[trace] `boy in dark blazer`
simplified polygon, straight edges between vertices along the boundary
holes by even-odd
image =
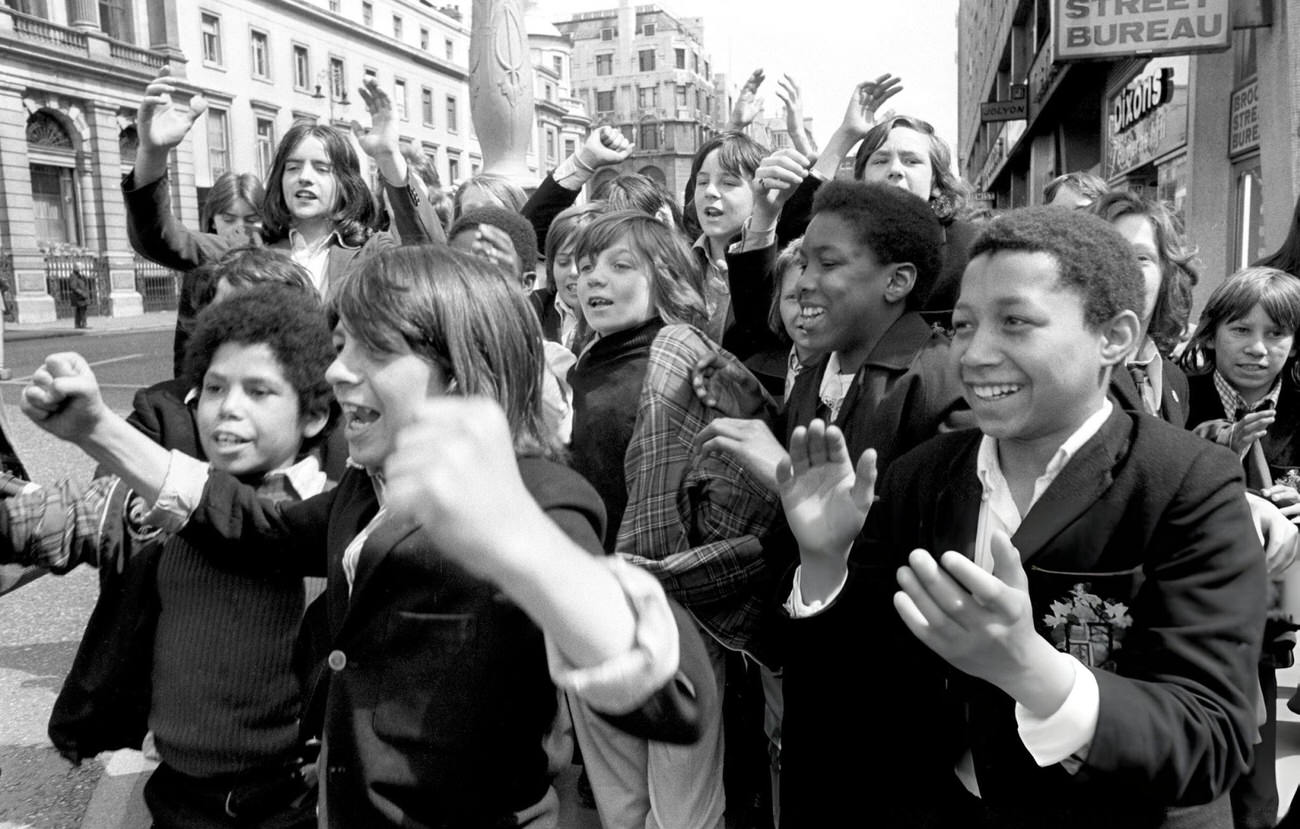
[[[1255,730],[1255,668],[1264,616],[1265,566],[1233,457],[1153,418],[1124,412],[1106,398],[1110,375],[1138,341],[1142,277],[1116,232],[1093,218],[1051,208],[1016,211],[990,223],[975,243],[954,316],[953,359],[979,428],[936,437],[892,463],[876,489],[874,452],[865,453],[854,474],[840,431],[819,421],[796,432],[779,476],[787,516],[802,557],[785,606],[791,658],[787,665],[783,825],[828,825],[865,812],[883,826],[1232,826],[1226,791],[1248,764]],[[861,680],[867,659],[880,668],[870,683]],[[845,760],[839,741],[860,749]]]

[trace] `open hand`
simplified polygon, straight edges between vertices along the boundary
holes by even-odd
[[[169,67],[163,67],[153,81],[148,84],[137,114],[136,122],[138,139],[143,148],[168,151],[180,144],[197,119],[205,113],[208,105],[203,95],[199,92],[192,96],[187,107],[175,102],[172,97],[177,88],[170,77]]]
[[[777,80],[776,94],[784,105],[785,109],[787,131],[791,139],[794,149],[805,156],[812,154],[814,149],[804,124],[801,89],[797,83],[788,73]]]
[[[903,90],[901,79],[886,73],[873,80],[860,83],[853,90],[841,127],[857,138],[864,137],[879,121],[877,114],[882,106],[891,98]]]
[[[757,96],[757,91],[766,77],[763,68],[758,68],[753,71],[750,76],[742,86],[738,94],[731,113],[729,126],[733,129],[742,129],[752,123],[762,107],[762,102]]]
[[[692,449],[698,454],[715,453],[725,454],[741,467],[757,482],[772,492],[778,492],[777,469],[787,454],[766,423],[761,420],[721,417],[712,420],[696,434]]]

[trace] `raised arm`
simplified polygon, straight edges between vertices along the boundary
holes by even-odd
[[[358,91],[371,119],[371,126],[367,131],[359,122],[353,121],[351,127],[361,149],[375,164],[390,212],[391,226],[402,244],[445,243],[445,234],[422,181],[409,175],[409,166],[401,151],[399,131],[390,98],[374,78],[366,78]]]
[[[521,214],[532,223],[536,234],[540,253],[546,255],[545,240],[551,224],[556,215],[574,204],[583,186],[602,168],[617,165],[629,156],[633,148],[632,143],[618,130],[611,126],[602,126],[592,131],[581,146],[545,178],[521,210]]]

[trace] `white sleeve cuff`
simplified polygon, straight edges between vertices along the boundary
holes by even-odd
[[[552,678],[559,689],[571,692],[595,710],[608,714],[625,714],[634,711],[676,675],[680,662],[679,633],[674,615],[661,585],[653,575],[618,557],[611,557],[606,561],[617,579],[635,616],[635,637],[632,649],[601,664],[585,668],[572,667],[547,635],[545,641],[549,667]]]
[[[551,174],[554,181],[562,188],[573,191],[577,191],[581,189],[594,173],[594,169],[585,169],[577,163],[577,153],[573,153],[559,164]]]
[[[176,450],[171,450],[168,469],[156,500],[143,520],[144,524],[169,533],[175,533],[185,526],[200,501],[208,478],[209,464],[198,460]]]
[[[1099,713],[1099,686],[1093,673],[1075,658],[1065,653],[1060,653],[1060,658],[1069,660],[1074,671],[1074,682],[1068,697],[1055,712],[1044,718],[1036,716],[1021,704],[1014,706],[1021,741],[1039,766],[1044,767],[1059,763],[1072,775],[1082,766],[1096,732]]]
[[[809,617],[819,614],[833,603],[842,591],[847,580],[847,570],[839,584],[831,594],[824,600],[805,603],[801,590],[801,566],[798,566],[794,574],[791,593],[784,604],[784,609],[791,617],[796,619]]]

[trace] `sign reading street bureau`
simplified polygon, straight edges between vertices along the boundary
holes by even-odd
[[[1063,61],[1137,55],[1180,54],[1201,51],[1226,50],[1230,45],[1231,23],[1228,0],[1056,0],[1053,6],[1055,14],[1053,25],[1056,60]]]
[[[1233,156],[1259,147],[1260,142],[1259,123],[1259,92],[1258,81],[1252,81],[1232,92],[1230,107],[1230,126],[1229,155]]]

